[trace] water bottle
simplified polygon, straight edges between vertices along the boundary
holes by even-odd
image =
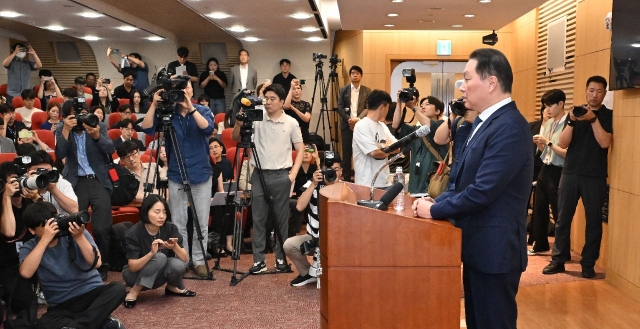
[[[397,166],[396,171],[394,177],[394,183],[399,182],[404,185],[405,181],[405,177],[401,166]],[[400,193],[396,198],[395,200],[394,209],[398,210],[399,211],[404,210],[404,193]]]

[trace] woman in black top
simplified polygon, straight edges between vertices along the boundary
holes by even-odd
[[[309,143],[309,124],[311,117],[311,113],[312,109],[310,103],[305,101],[301,100],[302,92],[302,88],[298,79],[293,79],[291,83],[291,88],[285,101],[284,108],[286,114],[294,118],[298,122],[304,142]]]
[[[207,64],[208,69],[202,73],[199,80],[200,86],[209,97],[211,101],[209,106],[214,115],[220,113],[225,113],[226,109],[225,97],[224,93],[227,86],[227,77],[219,68],[218,60],[212,57],[208,59]]]
[[[117,111],[119,104],[118,99],[114,97],[111,92],[111,84],[106,85],[102,84],[102,78],[98,79],[98,84],[96,88],[98,92],[98,97],[94,97],[92,100],[91,107],[98,106],[102,106],[106,115]]]
[[[148,101],[147,99],[143,99],[142,96],[141,92],[137,90],[134,90],[130,99],[130,103],[129,104],[131,109],[133,113],[146,113],[149,107]]]
[[[131,308],[135,306],[138,295],[143,289],[156,289],[166,283],[165,294],[186,297],[194,297],[196,293],[185,288],[182,277],[185,271],[185,264],[188,260],[188,254],[182,246],[183,242],[182,236],[175,225],[170,222],[171,217],[167,202],[157,194],[151,194],[144,199],[140,208],[140,221],[127,231],[126,240],[128,265],[125,265],[122,272],[124,280],[127,286],[131,287],[123,303],[126,308]]]

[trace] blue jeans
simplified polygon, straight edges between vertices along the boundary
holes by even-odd
[[[226,102],[224,98],[220,98],[222,99],[211,99],[210,102],[210,108],[213,113],[213,115],[220,113],[226,113]]]

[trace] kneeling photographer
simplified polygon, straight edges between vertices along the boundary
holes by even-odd
[[[180,165],[184,166],[193,197],[195,209],[199,223],[202,236],[206,237],[208,233],[208,224],[210,200],[211,196],[212,172],[210,161],[208,139],[213,132],[214,122],[212,113],[209,108],[196,104],[192,104],[193,89],[187,77],[179,77],[175,79],[157,78],[160,83],[156,88],[160,88],[153,95],[153,101],[141,125],[145,134],[153,135],[163,127],[171,128],[176,140],[172,141],[172,134],[164,134],[166,151],[168,162],[169,198],[168,202],[173,221],[181,235],[184,241],[188,241],[187,225],[188,215],[188,196],[183,187],[183,181],[180,170]],[[198,242],[196,230],[194,230],[191,259],[195,274],[199,277],[207,277],[208,273],[205,264],[205,254]],[[183,163],[178,164],[180,153]]]
[[[55,206],[48,202],[39,201],[28,206],[23,213],[23,217],[29,230],[35,237],[24,244],[20,250],[20,263],[19,272],[22,277],[28,279],[37,274],[40,286],[49,305],[46,312],[38,321],[38,328],[59,328],[63,327],[80,328],[124,328],[121,322],[109,316],[122,302],[126,293],[124,285],[118,281],[104,285],[97,269],[101,266],[101,255],[89,233],[85,230],[85,226],[90,220],[88,212],[83,211],[69,215],[58,215]]]
[[[317,169],[313,175],[313,179],[308,181],[303,187],[304,191],[299,197],[297,201],[296,209],[301,212],[305,210],[308,216],[307,235],[298,235],[290,238],[285,241],[284,246],[285,253],[294,264],[299,273],[299,275],[291,281],[290,286],[302,286],[317,281],[317,261],[319,256],[315,253],[316,247],[319,243],[319,227],[320,229],[318,206],[318,191],[323,187],[334,183],[342,179],[342,170],[339,155],[330,151],[326,151],[324,164],[326,169]],[[314,261],[313,265],[308,262],[307,255],[314,254]],[[313,157],[317,159],[317,149]]]
[[[69,214],[79,212],[77,197],[70,182],[61,177],[53,166],[53,158],[45,151],[41,150],[29,154],[31,162],[28,165],[27,172],[30,178],[35,178],[34,180],[38,188],[38,193],[43,200],[52,203],[57,209],[60,214]]]

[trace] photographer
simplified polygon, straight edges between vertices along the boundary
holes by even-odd
[[[85,109],[86,103],[79,103],[73,100],[64,101],[62,108],[63,125],[58,125],[55,133],[56,139],[56,157],[67,159],[61,176],[71,183],[78,198],[78,205],[80,210],[87,210],[90,205],[93,213],[92,232],[99,249],[104,258],[108,260],[109,246],[109,231],[112,225],[111,196],[113,187],[107,171],[109,162],[108,160],[115,151],[112,141],[108,137],[106,124],[95,119],[97,126],[91,126],[87,123],[93,114],[79,116],[75,115]],[[105,264],[98,270],[105,281],[109,265]]]
[[[284,239],[288,233],[288,205],[291,188],[302,162],[304,151],[301,133],[297,121],[284,113],[283,108],[286,95],[282,86],[275,84],[264,88],[266,117],[264,121],[253,122],[255,147],[260,166],[256,166],[251,177],[251,181],[253,196],[252,204],[254,229],[253,246],[253,253],[254,263],[249,272],[253,274],[264,272],[267,268],[265,261],[266,227],[269,214],[269,206],[265,198],[270,196],[276,218],[274,224],[280,231],[280,236]],[[287,271],[287,266],[284,253],[280,248],[280,244],[276,244],[276,271]],[[240,141],[241,120],[236,120],[232,135],[234,141]],[[297,153],[295,162],[292,161],[292,143]],[[264,178],[265,186],[270,188],[265,191],[260,180],[260,173]],[[253,156],[251,161],[255,164],[255,160]]]
[[[319,232],[320,227],[318,209],[318,191],[326,185],[330,185],[341,180],[341,176],[342,170],[338,154],[336,154],[331,164],[325,156],[325,166],[329,165],[329,168],[335,172],[336,176],[334,180],[328,180],[320,169],[316,170],[313,175],[313,178],[304,185],[304,191],[297,200],[296,209],[301,212],[305,210],[308,216],[307,235],[298,235],[290,238],[285,241],[284,246],[285,253],[294,264],[300,274],[290,282],[290,286],[301,286],[317,281],[317,266],[313,266],[308,262],[307,255],[303,249],[302,244],[308,244],[310,251],[314,251],[314,265],[317,264],[318,256],[315,252],[315,246],[318,246]],[[317,158],[317,150],[315,156]]]
[[[434,142],[433,138],[437,129],[444,121],[441,119],[444,111],[444,103],[435,97],[431,96],[421,99],[419,109],[412,108],[418,99],[419,93],[415,89],[412,99],[406,103],[410,109],[414,111],[420,125],[410,125],[403,120],[406,107],[401,106],[402,102],[399,100],[396,110],[394,114],[393,127],[397,131],[397,135],[400,139],[414,132],[421,126],[430,126],[430,131],[428,135],[411,143],[411,157],[410,174],[408,190],[411,193],[426,193],[429,185],[429,174],[434,171],[434,163],[440,159],[444,159],[448,151],[448,147],[439,145]],[[403,108],[402,115],[400,109]]]
[[[452,120],[448,118],[446,123],[440,125],[436,131],[435,135],[433,138],[434,142],[439,145],[447,145],[452,143],[451,150],[451,162],[449,187],[454,184],[460,164],[459,160],[462,156],[465,142],[471,133],[472,129],[472,125],[475,119],[478,115],[478,111],[464,109],[464,105],[460,103],[464,110],[464,113],[459,113],[463,115]]]
[[[187,229],[187,210],[188,202],[187,195],[183,188],[183,181],[179,168],[178,160],[173,144],[177,144],[182,157],[194,201],[195,209],[199,222],[193,225],[200,225],[202,235],[206,238],[208,231],[208,219],[211,193],[212,173],[209,157],[208,139],[213,130],[213,116],[210,108],[190,103],[193,93],[191,82],[187,81],[185,90],[172,90],[172,92],[182,92],[184,96],[184,101],[167,106],[163,100],[163,93],[170,93],[161,88],[153,95],[153,101],[141,124],[146,135],[155,134],[157,126],[162,118],[169,116],[177,140],[171,141],[171,136],[165,136],[167,139],[165,143],[167,156],[169,161],[167,174],[169,181],[169,206],[172,214],[173,220],[184,240],[188,242]],[[197,276],[204,277],[208,276],[205,264],[204,252],[200,247],[197,238],[196,230],[194,230],[191,260],[195,267],[194,271]],[[162,113],[166,110],[170,113]]]
[[[44,188],[39,189],[38,193],[43,200],[52,203],[61,214],[71,214],[79,211],[77,197],[70,182],[61,177],[59,177],[56,181],[52,181]],[[54,170],[52,157],[45,151],[42,150],[29,154],[31,161],[28,166],[27,172],[31,177],[40,174],[39,171],[53,172],[56,176],[58,172]]]
[[[47,311],[38,321],[38,328],[124,328],[120,321],[109,316],[121,303],[126,293],[124,285],[118,281],[104,285],[97,270],[101,265],[101,254],[97,251],[95,243],[83,225],[79,225],[74,221],[56,218],[56,208],[49,202],[38,202],[26,207],[23,217],[30,232],[36,236],[24,244],[20,250],[20,274],[23,278],[30,279],[36,274],[48,305]],[[64,225],[59,222],[69,223]]]
[[[31,88],[30,81],[30,75],[32,71],[42,67],[41,61],[33,48],[22,43],[14,43],[11,48],[11,54],[3,60],[2,64],[7,70],[7,95],[6,100],[7,104],[11,104],[14,97],[18,97],[23,90]],[[34,61],[30,61],[29,56],[30,54]]]
[[[570,237],[571,225],[579,199],[583,200],[586,222],[585,235],[585,243],[581,254],[582,278],[594,278],[596,274],[594,267],[599,256],[602,236],[602,209],[607,197],[607,190],[608,149],[612,142],[612,111],[606,107],[603,103],[607,90],[607,80],[600,76],[592,76],[587,80],[586,87],[587,104],[583,106],[576,106],[569,113],[565,128],[560,135],[558,146],[567,150],[558,190],[558,216],[555,227],[555,242],[553,248],[551,262],[543,270],[543,274],[554,274],[566,271],[563,264],[570,259]]]
[[[124,54],[120,54],[121,58],[122,58],[130,65],[127,67],[123,67],[110,56],[116,53],[111,47],[108,47],[107,52],[107,58],[111,63],[119,72],[123,74],[129,72],[133,74],[135,78],[132,84],[134,88],[138,90],[142,90],[146,89],[149,85],[149,79],[148,77],[149,69],[146,63],[143,61],[141,56],[137,53],[130,53],[128,56]]]
[[[115,150],[120,158],[120,164],[124,166],[132,172],[140,183],[135,199],[128,205],[138,207],[143,203],[145,191],[145,184],[155,184],[154,178],[166,181],[166,171],[164,168],[160,168],[158,172],[159,177],[155,177],[156,165],[154,162],[145,163],[141,161],[141,151],[138,144],[131,140],[120,143]],[[158,189],[155,185],[152,194],[158,194]]]

